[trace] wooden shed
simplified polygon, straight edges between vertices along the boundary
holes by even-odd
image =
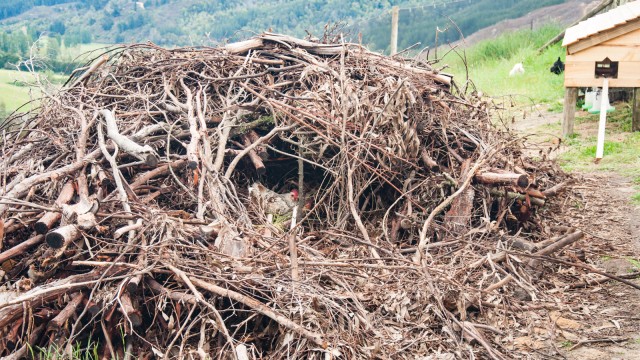
[[[633,1],[617,7],[609,11],[590,18],[566,30],[563,45],[566,49],[565,80],[565,110],[563,122],[563,135],[567,136],[573,134],[573,127],[577,94],[578,88],[587,87],[603,87],[604,78],[608,78],[608,88],[634,88],[633,131],[640,131],[640,101],[638,88],[640,88],[640,1]]]

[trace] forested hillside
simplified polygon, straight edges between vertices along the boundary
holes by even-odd
[[[326,23],[343,21],[355,40],[361,31],[364,42],[382,51],[387,47],[389,36],[389,9],[395,5],[401,6],[400,48],[420,41],[423,45],[432,45],[435,41],[436,28],[442,30],[450,28],[452,19],[465,35],[504,19],[517,17],[537,8],[563,2],[564,0],[385,0],[363,0],[346,2],[337,0],[147,0],[140,1],[124,0],[3,0],[0,4],[0,30],[7,32],[22,31],[24,35],[32,39],[44,32],[56,37],[61,45],[94,42],[109,43],[150,41],[163,45],[191,45],[208,44],[246,36],[269,29],[299,36],[305,36],[307,30],[317,36],[321,34]],[[450,29],[439,34],[439,42],[459,39],[458,31]]]
[[[508,0],[476,0],[472,1],[451,1],[447,6],[422,6],[400,10],[399,35],[399,50],[420,42],[423,46],[430,46],[444,44],[455,41],[460,39],[460,33],[467,36],[481,29],[492,25],[506,19],[518,18],[533,10],[544,7],[563,3],[565,0],[538,0],[534,1]],[[390,41],[390,13],[386,12],[381,16],[368,20],[356,22],[353,28],[362,33],[365,41],[369,46],[379,50],[386,49]]]

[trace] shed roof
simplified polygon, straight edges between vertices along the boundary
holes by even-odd
[[[606,31],[610,30],[619,26],[640,18],[640,1],[633,1],[615,8],[607,12],[592,17],[566,30],[562,46],[567,46],[578,42],[581,40]]]

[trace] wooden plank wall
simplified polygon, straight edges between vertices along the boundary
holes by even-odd
[[[602,79],[595,79],[594,74],[596,61],[602,61],[605,57],[609,57],[613,61],[619,61],[618,79],[610,79],[610,87],[640,87],[640,28],[638,29],[613,39],[609,40],[566,57],[565,78],[565,87],[579,87],[602,86]]]

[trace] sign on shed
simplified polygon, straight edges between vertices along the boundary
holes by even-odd
[[[573,134],[573,126],[577,93],[577,88],[584,87],[603,87],[605,77],[610,88],[634,88],[634,110],[638,108],[640,81],[640,1],[633,1],[615,8],[609,11],[590,18],[566,30],[563,45],[566,49],[565,80],[565,112],[563,122],[563,135],[567,136]],[[634,131],[640,131],[640,111],[634,111],[633,120],[633,127]]]

